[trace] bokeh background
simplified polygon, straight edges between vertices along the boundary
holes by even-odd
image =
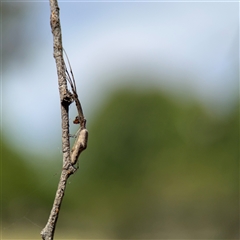
[[[239,3],[235,2],[185,2],[91,1],[63,2],[59,2],[64,47],[68,54],[76,78],[79,95],[86,116],[89,133],[88,149],[80,157],[80,168],[69,180],[55,234],[56,239],[92,239],[96,238],[121,239],[139,238],[150,239],[239,239]],[[45,1],[11,2],[1,2],[1,65],[2,69],[1,106],[1,239],[39,239],[41,230],[46,224],[56,191],[62,165],[60,110],[56,70],[53,55],[52,36],[49,21],[50,16],[49,3]],[[76,112],[74,104],[70,107],[70,119],[74,119]],[[72,134],[78,129],[71,125]]]

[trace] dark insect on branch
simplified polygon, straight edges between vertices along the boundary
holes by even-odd
[[[65,50],[63,49],[65,55],[67,59],[68,65],[70,70],[70,74],[65,63],[65,66],[66,78],[70,85],[72,90],[72,95],[73,99],[75,102],[77,108],[78,114],[78,115],[73,122],[75,124],[80,124],[80,128],[83,129],[86,127],[86,120],[84,117],[84,116],[81,104],[78,98],[77,90],[76,88],[76,84],[74,76],[69,59]]]
[[[68,62],[69,70],[70,68],[70,74],[66,66],[65,62],[64,61],[65,66],[66,78],[70,85],[72,90],[72,96],[77,108],[78,114],[73,122],[75,124],[80,124],[80,128],[74,136],[75,137],[77,138],[75,142],[71,151],[71,163],[74,165],[77,161],[80,154],[87,147],[88,133],[88,132],[86,128],[86,120],[84,117],[83,112],[80,101],[79,101],[77,93],[76,84],[74,76],[69,59],[67,55],[65,50],[63,49]]]

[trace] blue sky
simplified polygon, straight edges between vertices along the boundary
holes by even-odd
[[[233,100],[238,96],[239,89],[238,85],[239,51],[238,47],[239,33],[239,7],[237,2],[214,3],[206,2],[82,2],[60,2],[59,4],[64,47],[70,59],[77,83],[79,94],[88,122],[93,121],[94,113],[107,97],[111,89],[115,89],[127,84],[138,87],[158,88],[170,93],[175,93],[182,96],[192,96],[201,102],[211,110],[231,108]],[[23,55],[13,55],[8,67],[3,70],[2,77],[3,81],[2,114],[4,137],[15,146],[32,154],[43,152],[47,154],[61,150],[60,110],[55,63],[52,54],[52,36],[49,21],[49,3],[45,2],[10,2],[2,4],[22,4],[27,10],[22,21],[14,21],[14,27],[22,29],[21,34],[25,35],[29,40],[23,47]],[[131,75],[141,76],[133,81],[128,80]],[[71,116],[73,119],[76,112],[72,104],[71,109]],[[149,76],[148,80],[144,80],[142,76]]]

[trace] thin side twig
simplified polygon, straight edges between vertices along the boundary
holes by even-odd
[[[62,131],[62,142],[63,160],[63,164],[62,171],[55,197],[53,205],[48,221],[46,225],[41,232],[42,240],[52,240],[54,236],[55,229],[61,205],[66,187],[67,180],[71,174],[73,174],[77,169],[73,166],[77,163],[80,153],[87,147],[88,133],[86,126],[86,120],[85,120],[80,102],[78,98],[75,81],[71,67],[69,62],[71,77],[68,72],[63,58],[63,51],[62,42],[60,21],[59,16],[59,9],[57,0],[49,0],[51,12],[50,21],[53,36],[54,52],[54,56],[56,64],[57,70],[59,91],[60,97],[61,109]],[[74,101],[75,101],[78,113],[78,117],[80,125],[80,130],[79,134],[78,134],[71,152],[70,153],[69,124],[69,105]],[[69,81],[71,87],[72,93],[68,90],[67,85],[67,81]]]
[[[77,90],[76,88],[76,84],[74,76],[69,59],[67,54],[65,50],[63,49],[64,52],[66,56],[70,70],[71,76],[69,73],[66,67],[66,76],[69,83],[71,87],[73,94],[73,98],[75,102],[77,109],[78,113],[78,117],[81,128],[82,129],[84,129],[86,124],[86,118],[85,120],[81,104],[78,98]]]

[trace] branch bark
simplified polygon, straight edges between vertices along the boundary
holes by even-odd
[[[75,81],[73,76],[74,88],[70,81],[70,84],[72,88],[72,93],[68,90],[67,81],[67,77],[69,77],[66,67],[63,56],[63,52],[61,30],[59,14],[59,9],[57,0],[50,0],[50,11],[51,9],[50,21],[53,37],[53,42],[54,56],[56,64],[57,70],[58,80],[58,84],[60,97],[61,109],[62,131],[62,142],[63,160],[63,164],[62,171],[55,197],[53,205],[48,221],[46,225],[41,232],[42,240],[52,240],[54,236],[55,229],[61,205],[66,187],[67,180],[71,174],[73,174],[77,169],[73,166],[77,163],[79,155],[82,151],[86,149],[87,145],[88,136],[88,132],[86,128],[86,121],[83,114],[81,105],[77,94]],[[69,105],[74,101],[75,101],[77,108],[79,118],[81,117],[80,122],[80,130],[78,134],[71,152],[70,153],[69,122]]]

